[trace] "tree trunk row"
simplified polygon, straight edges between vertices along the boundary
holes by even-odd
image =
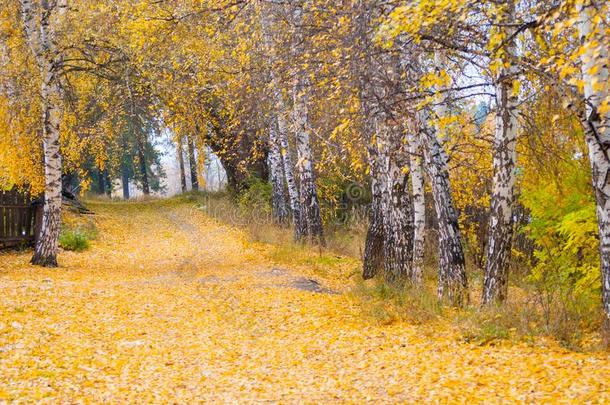
[[[314,161],[308,115],[308,81],[299,64],[304,53],[303,43],[304,35],[302,24],[302,2],[293,5],[293,18],[292,49],[297,65],[291,72],[295,79],[292,90],[293,102],[292,116],[297,160],[296,166],[291,156],[287,121],[288,111],[280,83],[280,73],[276,69],[278,59],[276,45],[273,40],[275,5],[260,3],[261,23],[265,48],[270,53],[271,64],[269,72],[273,110],[268,126],[269,134],[269,167],[271,175],[273,197],[274,217],[281,223],[286,216],[285,208],[284,180],[287,190],[294,227],[295,240],[317,241],[321,245],[325,244],[314,169]],[[295,174],[295,168],[298,174],[298,184]]]

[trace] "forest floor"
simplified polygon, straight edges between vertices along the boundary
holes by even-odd
[[[610,402],[610,357],[603,353],[575,353],[553,344],[531,346],[509,342],[494,346],[466,343],[450,325],[439,322],[416,325],[401,321],[381,326],[363,316],[361,305],[349,291],[359,264],[354,260],[297,251],[292,259],[281,259],[276,246],[252,242],[244,231],[216,222],[186,200],[127,203],[91,203],[100,237],[83,253],[61,252],[59,269],[42,269],[29,266],[30,253],[0,253],[0,401],[143,403],[244,402],[318,403],[323,402],[419,402],[426,399],[441,402]]]

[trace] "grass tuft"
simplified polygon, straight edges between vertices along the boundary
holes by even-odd
[[[66,250],[80,252],[85,250],[89,248],[90,244],[89,239],[85,234],[78,230],[63,230],[59,237],[59,244],[62,248]]]
[[[67,212],[63,214],[62,223],[62,229],[59,238],[59,244],[61,248],[70,251],[81,252],[87,250],[90,246],[90,242],[98,237],[98,231],[94,222],[90,217]]]
[[[430,289],[424,287],[416,289],[412,287],[397,288],[389,285],[380,280],[363,281],[358,279],[351,293],[352,297],[361,305],[363,315],[381,324],[390,324],[399,321],[407,321],[414,324],[421,324],[437,320],[444,314],[443,307]]]

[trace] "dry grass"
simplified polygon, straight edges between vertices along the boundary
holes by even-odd
[[[552,298],[522,282],[522,276],[511,285],[508,301],[500,307],[480,308],[482,271],[467,261],[470,287],[470,305],[459,311],[439,304],[436,298],[437,264],[435,237],[431,234],[427,239],[425,269],[425,288],[415,291],[408,288],[397,290],[378,280],[363,282],[360,276],[362,250],[366,229],[366,218],[357,217],[342,225],[329,224],[326,228],[327,248],[294,242],[292,228],[288,225],[275,224],[265,208],[243,209],[226,193],[209,194],[197,193],[188,193],[175,198],[181,202],[185,202],[222,223],[243,228],[251,241],[272,245],[270,256],[274,261],[324,277],[335,278],[337,288],[350,288],[350,296],[360,307],[363,315],[374,323],[387,324],[402,321],[419,324],[445,320],[461,333],[463,340],[480,344],[495,344],[503,340],[532,343],[552,338],[571,350],[590,351],[602,348],[600,336],[598,332],[601,317],[594,302],[569,303]]]
[[[351,219],[349,223],[340,225],[326,224],[325,230],[327,246],[323,249],[316,245],[307,246],[306,244],[294,243],[293,227],[288,224],[278,224],[273,221],[271,214],[266,207],[240,207],[228,193],[187,193],[175,198],[189,202],[208,215],[224,223],[246,229],[250,237],[255,241],[293,248],[304,248],[308,250],[315,250],[322,254],[333,254],[355,258],[361,257],[366,231],[366,221],[362,218]]]

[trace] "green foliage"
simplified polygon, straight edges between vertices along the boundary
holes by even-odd
[[[86,250],[90,247],[90,241],[97,238],[97,229],[92,222],[85,222],[76,224],[70,223],[65,224],[59,236],[59,243],[60,247],[66,250],[80,252]]]
[[[531,212],[531,220],[524,230],[536,244],[535,265],[529,279],[535,283],[552,283],[555,287],[566,288],[572,285],[576,292],[584,293],[596,291],[599,287],[599,263],[597,229],[595,202],[591,193],[587,174],[582,166],[566,164],[560,185],[555,178],[544,182],[534,189],[524,189],[521,199],[523,204]]]
[[[66,250],[75,251],[79,252],[88,249],[90,245],[89,242],[89,238],[85,234],[78,230],[65,230],[61,232],[59,239],[59,243],[62,248]]]
[[[261,180],[259,177],[251,176],[247,182],[247,187],[238,196],[238,204],[240,208],[245,211],[254,211],[265,214],[270,214],[272,209],[271,207],[272,191],[271,183]]]
[[[575,159],[559,165],[559,176],[551,176],[539,182],[533,188],[525,187],[520,200],[531,214],[530,222],[523,230],[535,242],[534,258],[531,271],[525,280],[533,289],[537,300],[543,312],[544,322],[548,331],[558,328],[554,325],[563,320],[588,318],[592,322],[596,317],[594,313],[597,309],[600,291],[599,254],[599,242],[594,199],[591,193],[586,161]]]

